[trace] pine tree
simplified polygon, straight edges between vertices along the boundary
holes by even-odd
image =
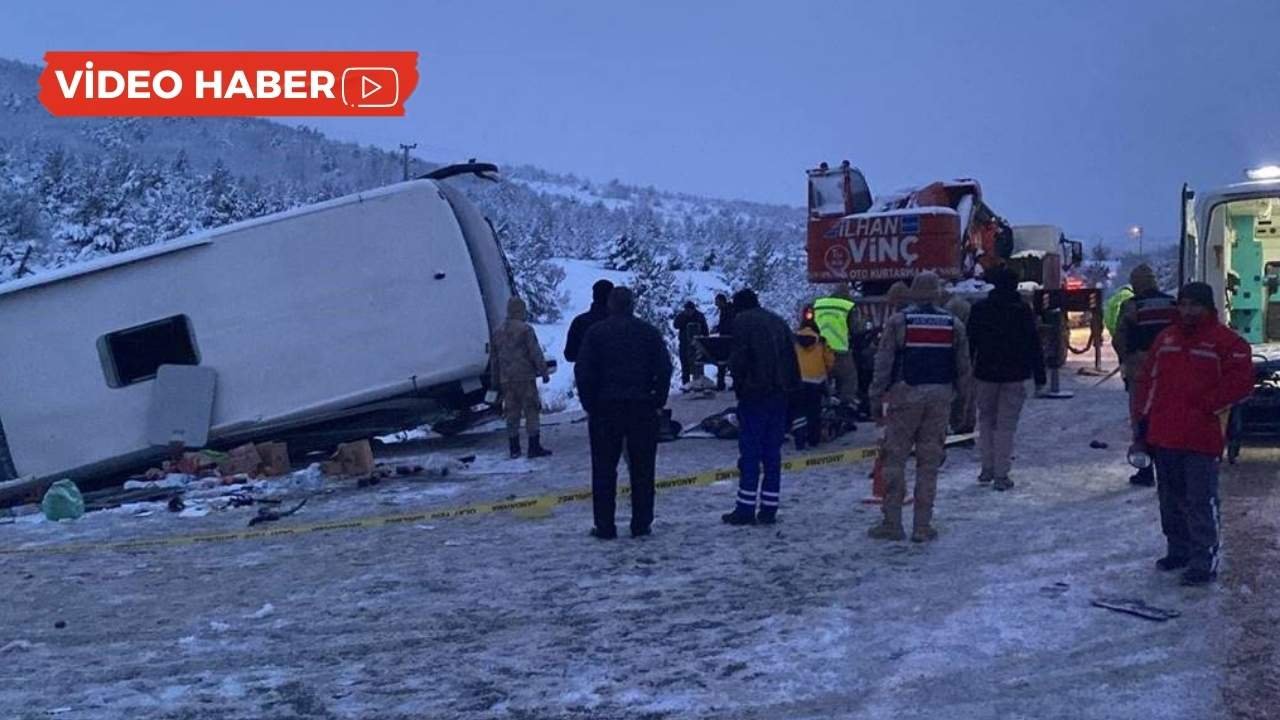
[[[635,269],[641,255],[640,249],[630,234],[622,233],[615,238],[605,259],[605,268],[621,271],[630,271]]]
[[[526,302],[530,318],[533,322],[555,322],[561,318],[563,304],[568,300],[560,287],[565,277],[564,269],[550,261],[552,257],[550,239],[545,230],[537,225],[525,227],[504,225],[498,227],[498,239],[505,252],[512,271],[516,294]]]
[[[636,297],[635,315],[656,327],[666,338],[669,344],[676,339],[670,319],[679,301],[676,277],[663,260],[651,252],[645,251],[636,259],[632,284]]]

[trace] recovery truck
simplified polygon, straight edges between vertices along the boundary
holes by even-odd
[[[1101,351],[1101,291],[1064,288],[1064,272],[1082,262],[1082,243],[1068,239],[1058,226],[1047,225],[1012,226],[986,203],[979,181],[971,178],[938,181],[875,199],[862,172],[846,160],[834,168],[825,162],[808,171],[807,278],[814,284],[849,284],[855,292],[856,311],[872,337],[890,310],[886,291],[896,281],[908,282],[919,272],[932,271],[951,284],[951,293],[970,301],[985,297],[981,275],[1000,264],[1017,271],[1043,324],[1047,358],[1054,369],[1065,364],[1067,348],[1066,312],[1091,312],[1094,327],[1088,347]]]

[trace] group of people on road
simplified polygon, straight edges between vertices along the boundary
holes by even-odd
[[[981,464],[977,481],[1003,491],[1015,486],[1010,474],[1019,418],[1032,382],[1038,394],[1046,384],[1047,373],[1038,321],[1018,290],[1018,277],[1002,266],[984,275],[992,290],[973,305],[945,293],[936,274],[921,271],[908,285],[896,283],[889,293],[891,312],[883,324],[867,394],[871,415],[884,427],[882,519],[867,531],[873,539],[906,540],[903,519],[908,457],[916,457],[911,541],[927,542],[938,537],[932,516],[947,434],[975,429]],[[1184,584],[1211,583],[1218,567],[1218,460],[1225,442],[1226,413],[1252,390],[1251,354],[1246,341],[1219,321],[1213,290],[1203,283],[1189,283],[1174,297],[1159,291],[1153,271],[1144,265],[1134,270],[1121,301],[1108,309],[1107,321],[1127,389],[1135,457],[1154,457],[1130,479],[1137,485],[1159,484],[1160,521],[1169,547],[1157,564],[1161,570],[1185,569]],[[790,427],[800,449],[822,441],[822,411],[828,386],[834,384],[837,402],[857,405],[860,385],[849,338],[855,333],[855,301],[844,288],[816,301],[794,331],[782,317],[762,307],[752,289],[717,296],[715,333],[730,337],[729,361],[717,364],[717,387],[732,377],[739,429],[739,482],[732,509],[721,517],[728,525],[775,524],[781,499],[781,448]],[[590,437],[595,538],[614,539],[618,463],[625,451],[631,480],[631,536],[651,533],[659,423],[668,399],[673,366],[661,331],[635,316],[633,291],[602,280],[594,285],[592,306],[571,322],[564,355],[572,363]],[[548,380],[547,365],[519,298],[511,299],[507,319],[494,334],[492,363],[501,390],[513,457],[520,456],[519,422],[526,421],[530,458],[551,454],[540,443],[536,379]],[[711,333],[707,317],[689,300],[674,319],[683,384],[705,377],[695,339]]]

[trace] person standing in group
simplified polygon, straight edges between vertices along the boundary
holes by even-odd
[[[795,336],[795,348],[801,380],[794,404],[792,429],[797,450],[803,450],[806,446],[815,447],[822,441],[822,407],[829,376],[835,364],[835,356],[822,338],[815,323],[810,319],[802,323]]]
[[[732,333],[732,350],[729,364],[734,378],[734,390],[738,400],[740,481],[734,510],[721,516],[724,522],[733,525],[775,523],[779,507],[781,475],[781,447],[785,439],[789,397],[800,384],[800,374],[790,328],[782,318],[762,308],[754,291],[745,288],[734,295],[733,303],[736,313]]]
[[[906,538],[901,518],[905,494],[905,466],[913,448],[916,456],[916,472],[912,542],[927,542],[938,537],[932,523],[938,471],[944,456],[947,425],[956,382],[969,372],[969,353],[965,330],[953,315],[937,306],[942,301],[939,276],[927,271],[916,274],[903,300],[908,305],[887,319],[880,341],[870,395],[873,413],[879,419],[883,411],[886,428],[883,468],[886,491],[882,506],[883,519],[867,532],[874,539],[901,540]]]
[[[715,298],[715,305],[717,309],[717,324],[715,330],[718,335],[731,335],[735,316],[735,309],[727,296],[720,292]],[[717,365],[717,374],[716,387],[717,391],[726,391],[726,373],[731,373],[731,369],[722,363]]]
[[[1122,376],[1126,389],[1130,394],[1130,418],[1135,421],[1138,413],[1134,405],[1135,378],[1145,362],[1147,354],[1158,335],[1166,328],[1178,320],[1178,308],[1174,298],[1158,289],[1154,272],[1148,265],[1142,264],[1133,269],[1130,275],[1131,296],[1120,307],[1113,332],[1113,347],[1120,361]],[[1155,467],[1149,464],[1132,475],[1129,480],[1132,484],[1148,487],[1155,485]]]
[[[536,380],[540,376],[544,384],[550,381],[548,366],[533,328],[527,322],[527,306],[521,298],[513,296],[508,302],[507,317],[495,332],[492,339],[490,365],[492,373],[496,378],[502,399],[510,446],[510,457],[517,458],[522,454],[519,434],[520,422],[523,416],[528,437],[528,458],[536,458],[551,455],[540,443],[540,422],[541,402]]]
[[[976,402],[974,378],[971,375],[959,378],[957,385],[958,389],[951,407],[949,425],[951,432],[958,434],[968,434],[974,432],[976,424]],[[952,294],[943,305],[943,309],[948,311],[963,325],[967,324],[972,309],[970,303],[960,296]],[[970,341],[972,348],[972,337]]]
[[[706,318],[692,301],[686,301],[681,312],[674,317],[673,326],[677,334],[681,368],[681,384],[686,387],[693,379],[704,377],[702,364],[697,362],[697,351],[693,342],[696,337],[709,335],[709,330]]]
[[[656,328],[634,316],[634,295],[629,288],[619,287],[612,290],[608,299],[609,318],[591,327],[583,341],[575,368],[575,375],[582,404],[588,415],[588,428],[591,456],[594,528],[591,535],[601,539],[617,538],[615,519],[617,486],[617,466],[625,447],[631,487],[631,536],[638,537],[650,534],[654,510],[656,456],[660,413],[667,403],[673,367],[664,339]]]
[[[853,334],[855,304],[846,285],[827,297],[818,298],[813,304],[815,321],[823,338],[834,354],[836,363],[833,373],[836,383],[836,396],[850,408],[858,408],[858,377],[856,361],[851,351],[850,339]]]
[[[1134,440],[1137,448],[1150,451],[1156,463],[1161,526],[1167,541],[1167,554],[1156,562],[1157,568],[1165,571],[1186,568],[1181,580],[1184,585],[1205,585],[1215,580],[1219,562],[1219,461],[1225,446],[1225,427],[1229,410],[1252,392],[1254,377],[1250,345],[1237,333],[1219,322],[1212,286],[1195,281],[1182,287],[1177,298],[1179,320],[1158,334],[1136,378],[1136,404],[1139,408]]]
[[[1109,297],[1104,305],[1103,319],[1104,329],[1114,338],[1117,329],[1121,309],[1124,303],[1134,296],[1134,291],[1131,284],[1125,284],[1115,290],[1113,294]]]
[[[1034,314],[1018,292],[1016,275],[1009,268],[997,267],[988,272],[985,279],[994,286],[986,298],[975,303],[969,316],[967,327],[978,419],[978,444],[981,460],[979,483],[992,483],[996,490],[1005,491],[1015,486],[1009,475],[1018,420],[1027,394],[1026,381],[1034,378],[1037,394],[1046,383],[1046,368]]]
[[[567,334],[564,355],[567,361],[573,363],[577,361],[581,344],[588,330],[595,324],[608,318],[607,301],[614,286],[612,282],[606,279],[600,279],[592,285],[592,302],[589,309],[575,317],[571,323]]]

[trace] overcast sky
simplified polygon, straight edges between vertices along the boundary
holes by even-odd
[[[387,146],[416,141],[424,159],[445,161],[474,156],[680,191],[792,204],[804,202],[804,169],[822,160],[849,159],[865,171],[874,191],[965,174],[980,179],[990,204],[1014,223],[1054,223],[1083,238],[1120,238],[1129,224],[1144,224],[1149,238],[1177,234],[1176,196],[1183,180],[1203,187],[1241,180],[1243,168],[1280,156],[1280,0],[1033,0],[756,2],[619,2],[310,0],[306,2],[77,2],[42,0],[6,5],[0,29],[0,54],[39,64],[46,49],[319,49],[418,50],[421,81],[403,119],[317,119],[308,122],[334,136]]]

